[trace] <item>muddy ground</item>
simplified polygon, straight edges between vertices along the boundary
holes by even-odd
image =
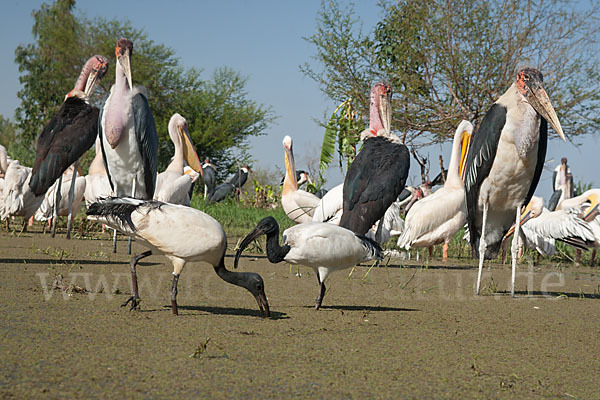
[[[335,273],[330,277],[322,311],[312,309],[318,288],[314,273],[307,268],[291,269],[286,264],[272,265],[263,257],[249,255],[241,259],[240,270],[259,272],[264,279],[272,313],[271,319],[261,319],[252,295],[219,279],[210,266],[200,263],[187,264],[179,283],[180,317],[171,315],[169,297],[171,267],[162,255],[145,259],[138,268],[141,291],[141,311],[131,312],[119,306],[131,293],[126,241],[120,241],[118,254],[112,254],[108,233],[103,240],[65,239],[61,232],[54,240],[35,227],[33,233],[0,233],[0,398],[257,398],[600,398],[600,270],[591,268],[521,266],[517,282],[518,298],[507,296],[510,266],[494,265],[483,274],[484,296],[474,297],[475,260],[453,260],[446,266],[435,260],[426,268],[420,263],[391,259],[387,267],[373,268],[365,278],[368,266]],[[231,267],[235,239],[231,239],[226,264]],[[134,252],[143,248],[134,244]]]

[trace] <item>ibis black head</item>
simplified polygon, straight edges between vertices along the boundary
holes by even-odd
[[[235,256],[234,264],[234,268],[237,268],[239,258],[244,249],[254,240],[258,237],[264,234],[269,236],[270,235],[278,235],[279,231],[279,226],[276,220],[273,217],[269,216],[262,219],[257,225],[254,230],[249,233],[241,242]]]
[[[262,277],[256,273],[249,273],[242,273],[244,279],[239,283],[245,288],[253,295],[256,300],[261,312],[262,317],[270,317],[270,311],[268,301],[264,289],[265,286]]]

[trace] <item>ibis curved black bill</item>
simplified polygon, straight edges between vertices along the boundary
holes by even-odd
[[[239,258],[244,249],[254,240],[258,237],[265,233],[264,232],[261,228],[257,227],[246,236],[241,242],[237,251],[236,252],[234,262],[234,268],[236,268],[237,269]]]

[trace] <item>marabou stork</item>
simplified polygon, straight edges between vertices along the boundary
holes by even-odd
[[[110,186],[103,159],[102,154],[100,139],[96,138],[95,150],[96,154],[89,167],[88,173],[85,177],[86,182],[84,195],[86,206],[87,207],[98,200],[100,198],[105,198],[111,196],[112,190]]]
[[[99,134],[101,138],[103,156],[111,187],[116,195],[120,197],[129,196],[134,192],[134,197],[147,200],[152,199],[155,189],[157,170],[158,137],[153,116],[146,96],[133,87],[131,72],[131,57],[133,49],[133,44],[129,39],[121,38],[117,43],[115,52],[117,58],[115,78],[115,82],[100,114]]]
[[[211,264],[218,276],[227,282],[247,289],[255,298],[263,316],[269,316],[269,306],[264,290],[264,282],[259,274],[246,272],[239,273],[226,270],[224,261],[227,244],[225,232],[219,222],[207,214],[194,208],[155,201],[146,201],[130,198],[108,198],[93,204],[88,208],[88,218],[108,225],[137,240],[152,249],[141,254],[133,256],[130,263],[133,291],[133,295],[122,305],[124,306],[131,302],[131,311],[139,306],[139,296],[136,269],[137,262],[150,255],[152,251],[165,255],[173,265],[173,278],[171,290],[171,302],[173,314],[178,315],[177,297],[177,284],[182,270],[187,262],[202,261]],[[202,238],[197,240],[190,240],[190,238]]]
[[[219,202],[225,199],[228,195],[232,194],[239,195],[240,190],[242,186],[246,183],[248,177],[248,173],[252,170],[246,165],[240,168],[239,168],[237,172],[225,182],[215,187],[208,195],[208,202]]]
[[[343,212],[339,225],[359,234],[365,234],[378,221],[383,217],[387,209],[397,198],[404,188],[410,164],[408,149],[390,129],[392,116],[391,91],[389,85],[377,82],[372,89],[370,97],[370,113],[369,128],[362,133],[363,145],[362,149],[348,170],[344,181],[343,192]]]
[[[174,145],[175,153],[171,162],[165,171],[159,174],[157,178],[154,199],[159,201],[177,204],[190,205],[190,200],[189,191],[191,187],[194,177],[189,174],[185,174],[184,168],[186,163],[196,172],[202,173],[202,166],[189,136],[187,120],[176,112],[171,118],[168,125],[168,129],[169,135]]]
[[[97,136],[99,108],[89,105],[89,97],[93,92],[96,85],[108,69],[108,62],[106,58],[100,55],[95,55],[87,61],[72,91],[67,94],[65,100],[58,112],[45,127],[38,138],[36,148],[36,156],[29,185],[33,193],[37,196],[44,195],[52,184],[59,178],[68,167],[74,163],[93,145]]]
[[[552,180],[553,188],[553,193],[549,201],[549,209],[554,210],[561,201],[573,197],[573,184],[571,171],[567,163],[567,159],[563,157],[560,164],[554,169]]]
[[[351,267],[363,261],[382,258],[382,251],[379,244],[363,236],[356,234],[349,230],[332,224],[312,221],[296,225],[283,231],[283,246],[279,246],[279,226],[276,220],[270,216],[263,219],[258,223],[256,228],[245,237],[240,244],[235,256],[234,267],[238,264],[239,258],[245,247],[262,234],[267,235],[267,257],[271,263],[278,263],[282,261],[292,264],[304,265],[312,268],[316,274],[320,288],[315,307],[317,311],[321,306],[326,289],[325,281],[331,272]]]
[[[476,293],[479,293],[484,258],[491,259],[496,257],[503,238],[514,222],[520,220],[521,208],[529,202],[539,181],[544,163],[547,145],[547,123],[549,122],[561,139],[565,140],[559,120],[543,86],[543,75],[534,68],[524,68],[517,73],[516,81],[495,103],[486,114],[473,138],[468,152],[465,183],[467,210],[467,219],[473,255],[479,249],[479,266]],[[513,244],[511,248],[512,256],[511,296],[514,296],[514,282],[516,270],[517,241],[513,239]],[[519,223],[516,230],[518,238]]]
[[[472,124],[468,121],[463,120],[459,125],[455,133],[448,170],[444,186],[428,196],[414,203],[407,212],[405,220],[404,230],[397,243],[399,247],[409,249],[413,247],[428,247],[443,243],[443,261],[447,262],[448,252],[448,245],[455,233],[463,227],[466,221],[466,212],[464,184],[461,178],[468,147],[473,128]]]
[[[296,178],[298,187],[299,187],[305,183],[313,184],[312,183],[311,179],[310,181],[309,173],[303,170],[296,170]],[[285,175],[281,180],[280,186],[281,184],[282,186],[285,180]]]
[[[204,184],[204,198],[207,199],[208,194],[213,191],[216,185],[216,169],[207,157],[202,165],[203,173],[202,175]]]
[[[291,136],[285,136],[283,140],[283,144],[285,155],[285,166],[286,172],[283,185],[281,201],[282,207],[288,217],[298,223],[303,223],[311,221],[314,213],[314,209],[321,200],[313,194],[305,191],[298,188],[293,150],[293,142]]]

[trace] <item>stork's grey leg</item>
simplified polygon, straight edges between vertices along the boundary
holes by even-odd
[[[56,233],[56,229],[58,218],[59,206],[61,198],[62,174],[61,174],[58,180],[58,182],[57,186],[55,190],[55,203],[53,215],[54,215],[52,229],[51,237],[54,238]]]
[[[142,259],[151,255],[153,251],[149,250],[145,252],[138,255],[134,255],[131,259],[130,264],[131,275],[132,281],[132,290],[133,294],[128,300],[120,306],[125,307],[129,302],[133,303],[131,305],[130,311],[138,307],[140,302],[139,297],[138,283],[137,280],[136,267],[137,263]]]
[[[484,258],[485,254],[486,246],[485,237],[486,227],[488,208],[488,204],[484,202],[483,209],[482,230],[481,232],[479,248],[479,263],[477,283],[476,290],[476,295],[480,295],[480,288]]]
[[[514,291],[517,259],[519,247],[518,241],[519,243],[520,226],[521,208],[517,206],[515,226],[515,230],[513,235],[513,239],[511,247],[512,266],[511,285],[511,297],[514,297]]]
[[[133,181],[131,195],[132,198],[135,198],[136,190],[137,178],[138,177],[134,176]],[[132,254],[132,241],[131,237],[128,237],[128,254]]]
[[[117,234],[116,229],[114,229],[113,236],[113,253],[116,253],[117,251]]]
[[[75,186],[77,175],[77,171],[79,164],[79,159],[75,163],[69,192],[68,205],[68,212],[67,231],[66,238],[70,240],[70,235],[72,227],[73,210],[73,206]]]

